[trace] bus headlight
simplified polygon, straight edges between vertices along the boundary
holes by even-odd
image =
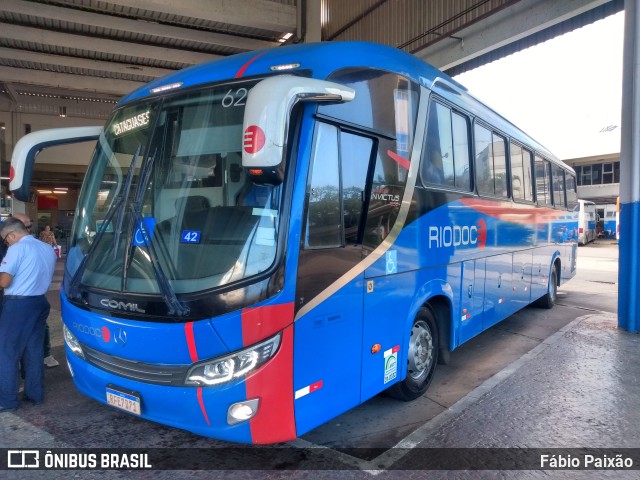
[[[84,360],[84,354],[81,346],[77,339],[69,329],[63,323],[63,333],[65,342],[71,351]]]
[[[245,376],[258,368],[265,363],[277,352],[282,336],[279,334],[265,341],[230,355],[210,360],[194,365],[188,372],[185,384],[195,386],[208,386],[219,385]]]

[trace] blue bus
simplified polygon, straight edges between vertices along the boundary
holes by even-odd
[[[446,362],[453,349],[533,302],[550,309],[556,300],[557,288],[575,274],[577,243],[576,184],[574,172],[534,140],[473,97],[453,79],[411,55],[387,46],[355,42],[296,45],[237,55],[180,71],[150,83],[121,99],[105,126],[35,132],[19,141],[13,154],[11,188],[17,198],[26,198],[36,152],[53,144],[98,140],[79,196],[66,263],[61,299],[67,359],[77,389],[93,399],[141,417],[214,438],[243,443],[269,444],[293,439],[384,391],[406,401],[424,395],[438,363]]]

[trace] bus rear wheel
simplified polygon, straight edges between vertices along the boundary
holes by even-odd
[[[431,308],[423,307],[418,312],[412,326],[407,355],[407,374],[405,379],[389,388],[387,392],[391,397],[405,401],[410,401],[421,397],[427,390],[433,378],[438,359],[439,341],[436,318]]]
[[[547,292],[546,294],[535,302],[535,305],[541,308],[549,309],[553,308],[556,302],[557,298],[557,283],[558,278],[557,267],[555,264],[552,268],[551,274],[549,278],[549,282]]]

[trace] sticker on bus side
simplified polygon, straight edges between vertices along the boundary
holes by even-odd
[[[397,377],[397,358],[399,349],[399,345],[384,352],[384,384],[388,383],[393,380]]]

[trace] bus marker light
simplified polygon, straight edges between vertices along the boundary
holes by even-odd
[[[151,93],[158,93],[169,90],[175,89],[181,87],[183,84],[183,82],[175,82],[177,83],[168,84],[157,87],[150,90]]]
[[[243,422],[249,420],[255,416],[258,413],[259,399],[254,399],[248,400],[241,402],[235,403],[230,406],[228,410],[227,419],[228,424],[231,425]]]
[[[371,353],[374,354],[378,353],[381,349],[381,345],[379,344],[374,344],[371,348]]]
[[[270,66],[270,70],[275,71],[281,71],[295,69],[300,67],[300,63],[289,63],[291,64],[286,64],[276,65]]]
[[[249,169],[248,172],[251,175],[263,175],[264,173],[265,172],[261,169]]]

